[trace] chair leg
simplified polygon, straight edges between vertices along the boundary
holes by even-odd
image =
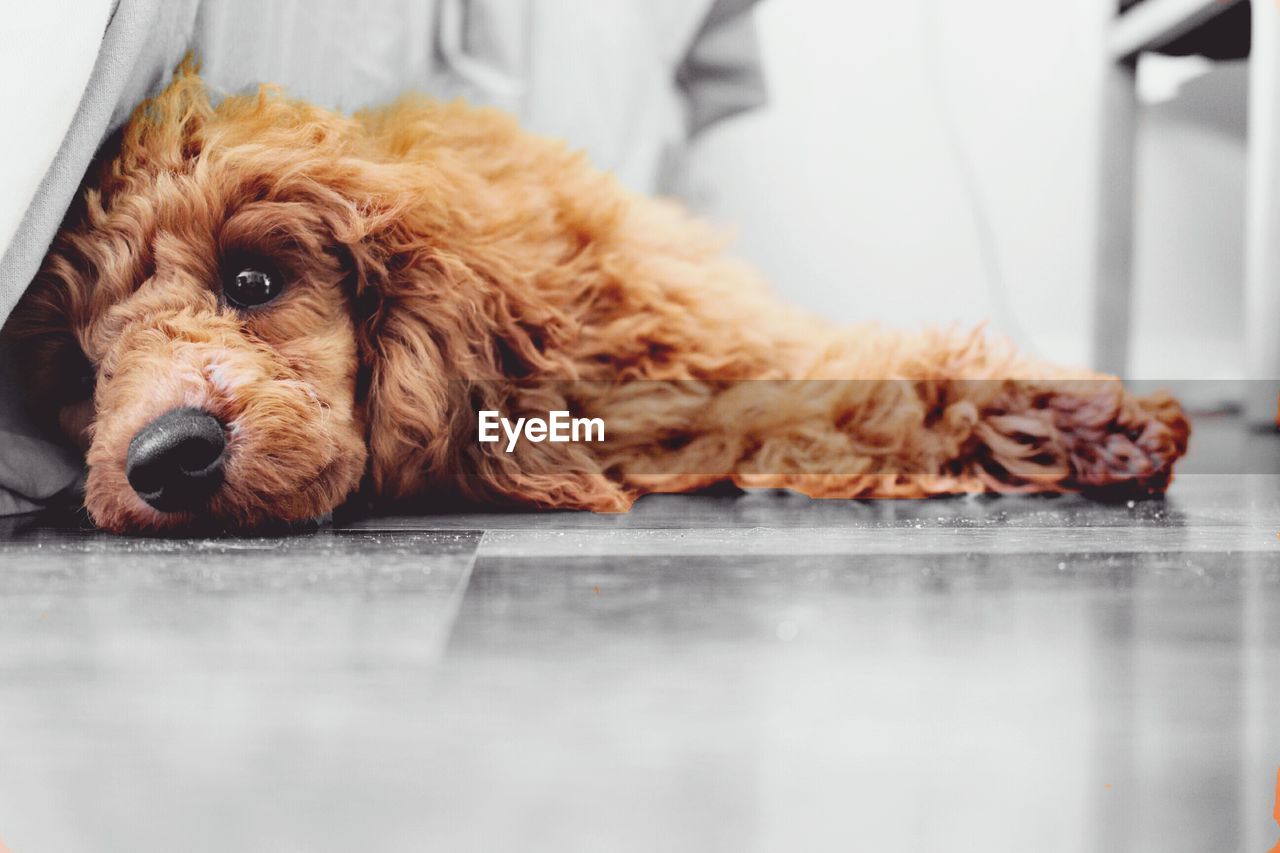
[[[1280,393],[1280,10],[1274,2],[1252,3],[1253,25],[1249,93],[1248,167],[1246,184],[1244,320],[1248,389],[1244,412],[1251,425],[1276,425],[1278,397]]]
[[[1129,367],[1133,280],[1135,134],[1138,108],[1136,85],[1136,64],[1132,62],[1115,63],[1108,59],[1102,81],[1097,196],[1098,202],[1093,329],[1093,366],[1107,373],[1124,376]]]

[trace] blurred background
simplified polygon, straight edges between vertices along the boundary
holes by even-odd
[[[878,320],[890,326],[982,321],[1047,358],[1072,363],[1090,362],[1099,183],[1100,94],[1106,63],[1106,29],[1116,14],[1115,4],[1094,0],[973,0],[969,2],[830,3],[819,0],[775,0],[759,5],[756,16],[769,95],[768,107],[712,128],[693,148],[686,191],[701,210],[738,229],[737,251],[759,265],[786,296],[844,321]],[[1248,377],[1242,336],[1243,222],[1245,203],[1247,63],[1145,54],[1139,59],[1132,349],[1127,374],[1137,378],[1218,379]]]

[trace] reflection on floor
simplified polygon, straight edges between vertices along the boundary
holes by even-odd
[[[0,535],[0,839],[15,851],[683,850],[1266,851],[1280,835],[1273,818],[1280,739],[1280,474],[1196,473],[1181,477],[1167,500],[1109,507],[1073,498],[960,499],[919,502],[814,502],[786,494],[647,498],[627,517],[567,514],[378,518],[285,539],[169,540],[118,538],[30,519],[9,522]],[[1280,438],[1246,435],[1219,422],[1203,432],[1214,454],[1237,452],[1259,471],[1280,471]],[[1212,471],[1215,460],[1199,449],[1198,471]]]

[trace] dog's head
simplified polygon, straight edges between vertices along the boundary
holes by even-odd
[[[368,154],[368,130],[354,119],[285,99],[270,91],[211,104],[195,71],[186,66],[161,95],[144,105],[99,158],[35,281],[11,321],[36,411],[83,448],[89,465],[85,505],[97,524],[112,529],[169,529],[209,524],[231,528],[309,519],[330,511],[356,489],[365,473],[370,441],[388,446],[382,456],[391,460],[397,443],[413,439],[397,434],[370,439],[370,423],[388,416],[374,409],[379,386],[400,377],[440,407],[440,353],[426,325],[394,342],[421,364],[399,364],[394,354],[382,360],[372,332],[385,299],[373,284],[387,276],[389,231],[403,195],[393,163]],[[390,461],[374,474],[394,487],[398,475]]]
[[[83,447],[87,459],[86,506],[97,524],[115,530],[180,530],[200,525],[240,528],[315,518],[333,510],[367,478],[372,495],[396,499],[437,486],[452,490],[476,464],[474,446],[461,439],[476,396],[497,396],[505,376],[576,375],[565,346],[581,323],[562,306],[583,302],[585,290],[603,290],[584,251],[618,228],[620,207],[613,183],[560,143],[525,135],[513,120],[496,112],[412,98],[353,118],[286,98],[272,88],[211,103],[193,66],[186,62],[163,93],[141,106],[115,140],[103,148],[38,275],[5,330],[15,340],[36,413]],[[548,301],[531,282],[561,296]]]

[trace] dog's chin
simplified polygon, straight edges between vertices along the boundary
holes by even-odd
[[[358,486],[363,467],[352,460],[335,459],[322,466],[319,474],[275,495],[244,486],[231,477],[205,507],[188,511],[160,511],[147,504],[131,489],[121,467],[90,467],[85,486],[85,507],[95,526],[119,534],[199,536],[220,534],[261,535],[297,533],[314,529],[329,520],[333,512]]]

